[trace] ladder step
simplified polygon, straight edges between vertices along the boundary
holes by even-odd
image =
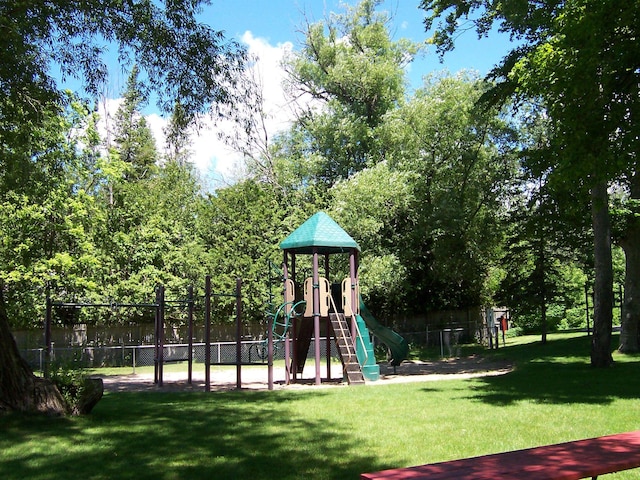
[[[336,343],[343,365],[343,371],[349,385],[360,385],[365,384],[363,373],[356,356],[350,331],[349,326],[345,319],[344,315],[330,314],[331,324],[336,337]]]

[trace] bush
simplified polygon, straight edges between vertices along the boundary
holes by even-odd
[[[77,415],[88,414],[102,397],[104,388],[102,379],[87,378],[82,369],[72,368],[66,365],[60,364],[52,366],[50,377],[62,395],[67,405],[67,411],[73,415]]]
[[[50,377],[53,383],[55,384],[72,411],[76,407],[78,400],[82,395],[86,378],[82,369],[74,368],[64,364],[54,364],[50,371]]]

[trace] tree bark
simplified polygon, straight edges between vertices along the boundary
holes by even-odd
[[[0,285],[0,412],[8,411],[37,412],[55,415],[60,415],[68,413],[68,406],[58,389],[50,380],[35,376],[31,368],[21,356],[14,338],[10,331],[2,290]]]
[[[610,220],[608,206],[607,181],[599,181],[591,190],[591,199],[592,221],[594,240],[594,260],[595,272],[593,332],[591,346],[591,366],[600,368],[610,366],[613,362],[611,351],[611,338],[613,314],[613,274],[611,246]]]
[[[624,296],[621,315],[621,326],[619,351],[626,353],[634,353],[640,350],[638,335],[639,335],[640,311],[640,227],[636,226],[632,231],[627,232],[628,238],[621,245],[625,254],[625,258],[626,270],[624,284]]]
[[[624,296],[621,315],[621,327],[619,351],[626,353],[634,353],[640,351],[639,327],[640,323],[640,219],[635,216],[635,208],[627,220],[626,229],[623,233],[619,242],[625,253],[625,265]],[[634,200],[640,199],[640,174],[636,173],[632,178],[630,184],[630,197]]]
[[[82,415],[89,414],[102,397],[104,390],[103,380],[100,378],[88,378],[84,380],[81,396],[80,395],[72,409],[72,415]]]

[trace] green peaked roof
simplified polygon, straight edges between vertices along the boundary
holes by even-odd
[[[280,243],[281,250],[289,250],[295,253],[313,253],[313,249],[317,248],[318,253],[339,253],[354,249],[360,251],[360,248],[356,241],[343,230],[330,216],[323,212],[318,212],[302,224]]]

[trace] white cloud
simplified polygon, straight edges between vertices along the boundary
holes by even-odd
[[[125,99],[121,98],[112,99],[106,98],[102,98],[98,105],[98,113],[100,120],[97,126],[100,138],[104,140],[107,146],[110,145],[113,137],[113,132],[115,121],[115,115],[118,109]]]
[[[292,50],[293,45],[289,42],[273,46],[266,39],[254,36],[252,32],[246,31],[240,39],[247,46],[249,55],[257,59],[256,63],[252,66],[254,77],[262,83],[265,113],[267,117],[266,129],[270,136],[286,129],[293,119],[293,113],[288,107],[287,101],[282,85],[285,75],[281,65],[284,56]],[[235,126],[229,121],[218,121],[216,126],[211,118],[206,117],[201,120],[199,129],[193,133],[191,144],[192,160],[208,188],[233,183],[245,175],[244,163],[241,155],[233,151],[219,139],[219,133]],[[107,139],[112,138],[115,112],[122,103],[123,98],[104,99],[98,109],[102,120],[99,127],[102,138]],[[153,112],[145,117],[154,135],[158,149],[163,152],[165,145],[164,129],[169,120]]]
[[[292,114],[287,108],[287,102],[281,85],[285,75],[281,65],[284,55],[293,49],[290,42],[273,46],[266,40],[255,36],[247,30],[240,39],[247,45],[249,54],[257,59],[254,69],[256,78],[260,79],[263,87],[264,106],[267,117],[267,132],[272,135],[287,128],[293,118]],[[218,134],[226,129],[235,128],[229,121],[219,121],[215,126],[212,119],[204,118],[197,132],[193,134],[191,143],[192,161],[209,187],[213,187],[235,182],[245,174],[241,155],[233,151],[219,139]],[[163,130],[168,120],[154,113],[146,117],[155,136],[160,150],[164,145],[164,135]]]
[[[255,56],[258,60],[253,69],[256,76],[262,83],[266,114],[270,119],[267,129],[270,134],[280,131],[287,127],[294,117],[288,107],[288,101],[283,90],[283,82],[285,78],[285,73],[281,65],[284,57],[292,51],[294,45],[290,42],[282,43],[272,46],[265,39],[253,36],[252,32],[246,31],[240,40],[248,46],[250,56]]]
[[[156,141],[156,145],[158,149],[162,151],[164,147],[165,143],[165,136],[164,129],[167,124],[167,120],[163,118],[157,114],[153,113],[145,117],[147,124],[151,130],[153,134]]]

